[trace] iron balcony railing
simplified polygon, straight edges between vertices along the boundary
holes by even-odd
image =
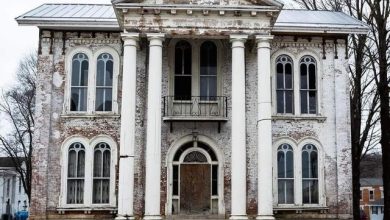
[[[164,103],[164,108],[163,112],[164,120],[226,120],[228,116],[227,109],[227,97],[223,96],[196,96],[186,97],[170,96],[166,96],[162,98]]]

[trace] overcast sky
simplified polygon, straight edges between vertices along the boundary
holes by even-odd
[[[19,61],[24,55],[37,50],[38,44],[38,27],[22,26],[18,26],[15,20],[16,17],[44,3],[110,3],[110,0],[33,0],[15,0],[13,1],[6,1],[0,9],[0,25],[2,29],[0,36],[0,60],[1,64],[0,79],[0,90],[8,87],[12,85]]]
[[[0,60],[1,64],[0,79],[0,90],[8,87],[12,85],[19,61],[21,59],[27,54],[37,50],[38,42],[38,27],[22,26],[18,26],[15,20],[16,17],[44,3],[110,3],[110,0],[36,0],[15,0],[13,1],[7,1],[0,9],[0,25],[2,29],[0,36]],[[292,0],[279,0],[288,6]]]

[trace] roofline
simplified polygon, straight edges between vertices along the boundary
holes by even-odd
[[[16,19],[17,23],[21,26],[36,26],[40,28],[54,29],[71,30],[89,30],[120,31],[118,23],[116,19],[80,19],[60,18],[52,19],[54,18],[42,19],[28,19],[25,18],[21,19]]]
[[[119,3],[114,5],[115,10],[116,9],[146,9],[169,10],[173,9],[180,10],[199,10],[222,11],[238,11],[236,10],[245,11],[249,11],[278,12],[281,10],[279,7],[273,6],[257,6],[249,5],[251,6],[241,5],[236,6],[228,5],[218,5],[218,7],[216,7],[208,5],[194,5],[172,4],[151,4],[129,3]]]
[[[367,35],[369,31],[370,30],[365,27],[357,26],[352,26],[348,27],[341,25],[338,27],[336,26],[332,27],[328,27],[320,25],[314,25],[310,26],[304,25],[297,25],[293,26],[281,25],[275,24],[271,32],[274,33],[297,33],[318,34],[358,34]]]

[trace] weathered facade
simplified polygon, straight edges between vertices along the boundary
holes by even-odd
[[[44,5],[17,18],[18,24],[39,26],[40,30],[38,79],[32,201],[30,219],[132,219],[189,218],[272,219],[276,218],[297,219],[350,219],[352,211],[350,133],[346,39],[350,33],[364,34],[367,30],[364,25],[340,12],[310,12],[302,10],[282,10],[282,5],[276,1],[196,1],[191,3],[179,1],[146,0],[139,3],[128,1],[115,1],[112,5]]]

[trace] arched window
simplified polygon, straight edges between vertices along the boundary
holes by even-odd
[[[79,143],[74,143],[70,145],[68,152],[68,164],[67,187],[67,204],[83,204],[84,200],[84,191],[85,169],[85,148],[83,144]]]
[[[191,100],[192,84],[192,50],[191,46],[188,42],[184,41],[179,41],[175,47],[175,71],[174,88],[174,92],[175,100]]]
[[[216,100],[217,92],[217,48],[214,43],[210,41],[206,41],[201,45],[200,52],[200,92],[201,100]]]
[[[78,53],[73,56],[72,61],[72,65],[71,88],[71,94],[70,111],[87,111],[87,101],[88,79],[88,75],[89,63],[88,56],[83,53]]]
[[[301,109],[301,114],[317,114],[317,74],[316,61],[313,57],[309,56],[304,56],[300,61],[300,87]]]
[[[111,173],[110,175],[111,154],[111,150],[109,145],[105,143],[100,143],[95,146],[94,153],[94,157],[93,180],[93,203],[109,203],[110,201],[109,194],[110,196],[110,179]]]
[[[293,103],[293,62],[290,56],[284,55],[280,55],[276,60],[276,80],[277,88],[276,86],[277,94],[277,113],[293,113],[294,106]]]
[[[303,204],[316,204],[319,202],[319,198],[318,175],[318,150],[314,145],[310,144],[306,144],[302,150],[302,198]]]
[[[98,56],[97,60],[97,64],[96,87],[96,94],[95,111],[112,111],[113,77],[113,69],[114,65],[112,55],[107,53],[103,53]]]
[[[294,204],[294,163],[293,148],[288,144],[283,144],[278,147],[277,154],[277,171],[278,183],[277,181],[278,187],[278,204]]]

